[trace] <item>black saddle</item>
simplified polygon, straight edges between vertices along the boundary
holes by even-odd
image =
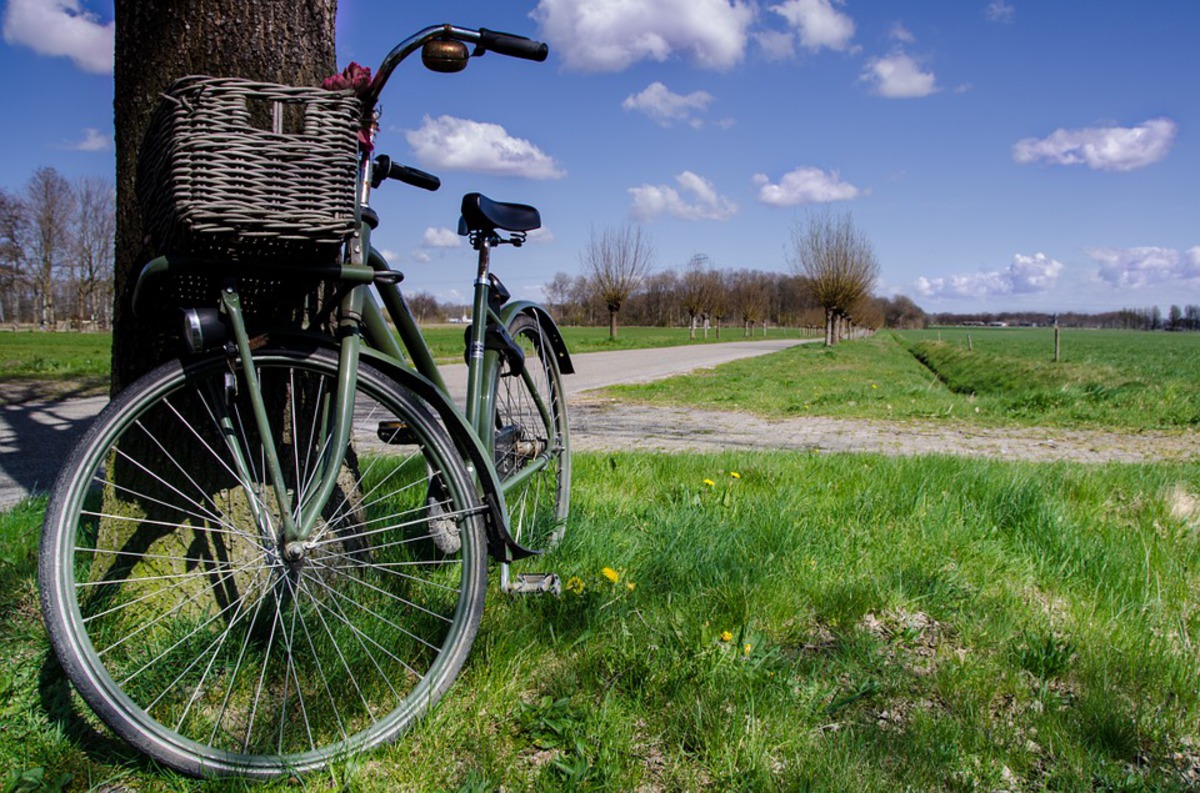
[[[540,215],[537,209],[527,205],[494,201],[479,193],[469,193],[463,197],[458,233],[464,236],[476,232],[491,234],[498,230],[514,232],[526,232],[541,228]]]

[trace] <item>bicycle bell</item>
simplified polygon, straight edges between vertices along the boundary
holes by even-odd
[[[470,56],[466,45],[462,41],[443,39],[433,39],[424,44],[422,50],[422,61],[426,68],[436,72],[445,73],[453,73],[461,71],[466,67]]]

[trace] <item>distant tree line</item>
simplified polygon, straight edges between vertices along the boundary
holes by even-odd
[[[644,277],[623,303],[620,312],[622,325],[689,328],[689,336],[709,338],[723,334],[760,335],[769,327],[803,327],[818,332],[824,327],[824,309],[815,299],[804,278],[793,274],[746,269],[726,270],[715,268],[707,256],[698,253],[681,267],[654,272]],[[586,274],[572,275],[560,271],[545,286],[545,305],[562,325],[603,326],[610,324],[609,308],[603,289]],[[890,297],[867,296],[850,314],[856,327],[924,328],[927,324],[926,313],[906,296]],[[419,323],[453,322],[469,315],[469,306],[459,302],[441,302],[426,291],[406,292],[411,311]]]
[[[1158,330],[1175,331],[1200,331],[1200,305],[1171,305],[1165,315],[1160,307],[1124,308],[1116,311],[1095,313],[1066,312],[1057,314],[1044,312],[990,312],[968,313],[937,313],[929,315],[929,323],[935,325],[991,324],[1002,323],[1013,326],[1049,326],[1057,323],[1061,327],[1104,329]]]
[[[113,258],[115,234],[115,192],[112,180],[90,177],[69,181],[51,166],[37,169],[21,191],[0,190],[0,324],[55,329],[108,329],[112,319]]]

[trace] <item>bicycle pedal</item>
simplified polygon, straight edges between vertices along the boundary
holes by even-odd
[[[512,594],[552,594],[556,596],[561,595],[561,581],[558,575],[553,573],[531,573],[517,575],[506,584],[505,591]]]
[[[387,420],[378,422],[377,437],[383,442],[390,445],[417,445],[417,438],[407,423],[402,420]]]

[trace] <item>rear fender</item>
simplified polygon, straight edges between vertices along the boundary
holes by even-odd
[[[523,547],[514,540],[508,530],[508,518],[501,485],[486,450],[461,411],[434,383],[412,369],[399,365],[390,357],[364,347],[361,356],[426,402],[444,424],[456,446],[471,466],[481,489],[483,498],[488,507],[487,536],[490,555],[498,562],[511,562],[539,553]]]
[[[549,342],[556,358],[561,375],[573,374],[575,370],[565,343],[558,327],[544,307],[531,301],[523,300],[516,300],[507,303],[500,308],[499,315],[506,328],[515,316],[522,313],[527,314],[534,318],[539,324],[545,337]]]

